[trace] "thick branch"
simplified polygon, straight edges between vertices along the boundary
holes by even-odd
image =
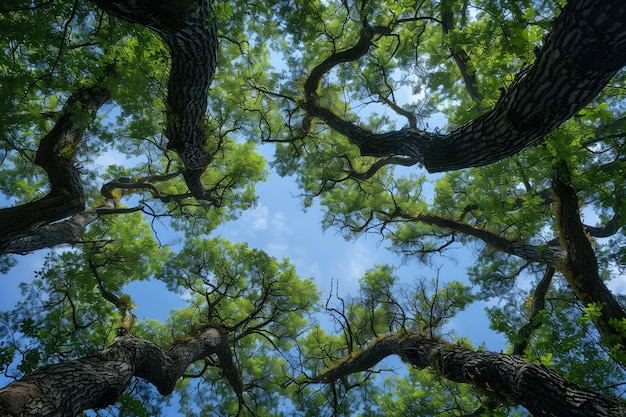
[[[127,388],[133,376],[142,378],[153,384],[161,394],[168,395],[173,391],[174,385],[190,364],[214,353],[224,346],[228,347],[228,341],[218,328],[208,327],[187,342],[176,344],[166,351],[155,344],[133,336],[121,327],[118,335],[107,349],[96,355],[44,367],[12,383],[0,390],[0,415],[10,415],[14,417],[31,416],[54,416],[63,417],[77,415],[87,409],[102,408],[114,403]]]
[[[477,352],[439,340],[415,334],[390,334],[379,338],[369,347],[349,357],[332,368],[326,370],[309,382],[331,382],[371,368],[386,357],[393,354],[397,355],[404,361],[420,369],[430,368],[443,378],[459,383],[470,384],[482,392],[491,392],[506,401],[511,401],[526,408],[535,416],[580,417],[623,415],[623,411],[614,398],[601,395],[564,379],[559,375],[544,367],[528,363],[518,356],[487,352]]]
[[[442,377],[455,382],[471,384],[482,392],[492,393],[506,401],[511,401],[524,407],[534,416],[567,417],[617,416],[623,415],[624,410],[614,398],[602,395],[577,384],[568,381],[556,373],[544,367],[528,363],[518,356],[487,352],[477,352],[458,346],[454,346],[433,340],[420,340],[404,350],[409,363],[419,368],[431,367]]]
[[[51,248],[63,244],[79,243],[88,225],[94,221],[99,217],[98,213],[94,210],[90,210],[72,215],[68,219],[39,227],[34,233],[26,236],[8,241],[0,247],[0,253],[26,254],[40,249]]]
[[[606,286],[600,275],[596,256],[580,218],[578,198],[574,189],[569,183],[569,173],[566,166],[562,165],[555,170],[553,181],[553,188],[557,201],[557,218],[561,244],[567,252],[567,263],[563,273],[573,291],[584,306],[597,305],[602,307],[599,316],[593,318],[598,329],[608,345],[621,344],[622,347],[626,346],[626,339],[621,331],[611,324],[611,320],[626,321],[626,312]]]
[[[306,100],[305,109],[312,115],[321,119],[360,148],[362,155],[380,157],[400,155],[418,159],[431,173],[485,165],[498,161],[542,140],[545,135],[570,118],[595,97],[626,62],[626,2],[604,2],[593,0],[569,1],[553,24],[553,30],[538,53],[536,62],[520,72],[492,110],[470,123],[446,135],[426,132],[411,128],[379,134],[375,134],[351,122],[344,120],[320,104],[317,91],[322,77],[335,66],[344,62],[357,60],[368,52],[374,34],[385,35],[385,31],[379,28],[364,28],[358,43],[352,48],[332,55],[314,68],[304,86]]]
[[[133,1],[123,0],[111,1],[91,0],[99,7],[116,17],[148,27],[160,35],[169,49],[171,56],[171,66],[167,92],[167,117],[165,133],[169,140],[168,148],[173,150],[179,155],[185,166],[184,177],[189,188],[194,197],[203,200],[208,198],[200,181],[200,177],[212,160],[212,154],[205,151],[207,133],[203,125],[207,107],[209,88],[217,66],[218,45],[217,28],[211,0],[189,1],[180,1],[162,0],[157,2],[144,0]]]
[[[51,189],[46,196],[36,201],[13,207],[0,209],[0,253],[13,241],[32,235],[41,227],[82,211],[85,207],[85,199],[79,172],[73,164],[73,158],[86,127],[86,116],[95,117],[96,112],[110,97],[109,91],[99,86],[82,88],[72,95],[65,105],[60,119],[52,129],[40,142],[36,156],[35,163],[45,170],[49,178]]]

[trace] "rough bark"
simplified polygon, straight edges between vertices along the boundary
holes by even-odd
[[[15,254],[23,254],[46,248],[51,248],[58,245],[76,243],[80,241],[88,225],[98,218],[98,214],[95,210],[91,210],[75,214],[69,218],[59,222],[45,225],[39,228],[33,233],[17,239],[4,239],[0,238],[0,253]]]
[[[143,378],[155,386],[162,395],[169,395],[173,390],[176,382],[191,363],[202,359],[211,354],[230,350],[228,338],[217,327],[206,327],[188,341],[175,344],[166,351],[155,344],[133,336],[123,328],[119,328],[117,336],[108,348],[96,355],[43,367],[0,390],[0,417],[23,417],[28,416],[49,417],[56,416],[61,417],[74,416],[87,409],[102,408],[115,403],[117,399],[127,388],[133,376]]]
[[[502,237],[495,233],[485,229],[478,228],[467,223],[450,219],[435,215],[424,213],[419,213],[414,215],[409,213],[403,213],[399,215],[404,221],[417,222],[435,226],[465,235],[474,237],[482,241],[486,244],[498,250],[521,258],[531,262],[536,262],[552,266],[561,272],[564,269],[567,261],[567,253],[565,249],[558,245],[546,245],[538,246],[510,240]]]
[[[553,188],[557,202],[557,223],[560,234],[561,245],[567,253],[567,262],[562,271],[570,286],[583,305],[588,306],[594,304],[602,307],[599,316],[593,318],[595,324],[606,343],[610,348],[619,343],[622,348],[626,347],[626,338],[620,330],[610,323],[614,320],[626,323],[626,311],[621,304],[617,301],[600,276],[597,258],[580,217],[578,199],[577,195],[569,180],[569,173],[566,166],[560,166],[555,171],[553,179]]]
[[[389,334],[378,339],[370,346],[323,372],[309,382],[330,382],[371,368],[387,356],[397,355],[405,362],[420,369],[431,367],[440,377],[459,383],[470,384],[480,391],[497,397],[502,401],[509,401],[524,407],[535,416],[570,417],[581,417],[622,416],[626,414],[626,408],[622,407],[614,398],[605,396],[566,380],[554,372],[544,367],[528,363],[518,356],[489,352],[478,352],[431,338],[416,334]]]
[[[96,112],[110,97],[109,91],[101,86],[83,87],[72,95],[65,105],[59,120],[48,134],[41,140],[36,154],[35,163],[45,170],[49,179],[51,190],[46,196],[38,200],[9,208],[0,209],[0,253],[13,241],[35,234],[39,228],[80,212],[85,209],[85,199],[79,172],[73,163],[74,153],[80,142],[86,127],[86,121],[96,116]]]
[[[304,86],[305,102],[301,105],[310,115],[320,119],[358,146],[362,155],[380,157],[402,155],[413,159],[432,173],[485,165],[498,161],[542,140],[547,134],[574,115],[596,96],[626,63],[626,3],[619,1],[582,0],[569,2],[553,23],[552,30],[539,51],[535,62],[518,73],[514,81],[503,93],[493,109],[472,122],[446,135],[422,131],[412,128],[376,134],[340,117],[322,105],[318,92],[323,76],[340,63],[355,61],[366,54],[375,38],[391,34],[391,29],[386,27],[365,27],[357,44],[347,50],[335,53],[313,68]],[[310,121],[305,118],[304,129],[310,128]]]
[[[99,7],[111,15],[133,23],[142,25],[158,33],[168,47],[171,57],[171,66],[167,89],[165,134],[169,141],[168,148],[174,150],[180,157],[185,167],[183,175],[193,196],[201,200],[211,200],[201,185],[200,177],[212,160],[212,153],[206,151],[208,133],[203,125],[207,107],[209,88],[217,66],[218,45],[217,28],[211,0],[187,1],[180,2],[168,0],[154,1],[140,0],[136,1],[120,0],[113,1],[91,0]]]

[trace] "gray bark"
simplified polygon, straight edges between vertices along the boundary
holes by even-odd
[[[97,111],[110,97],[109,91],[99,86],[83,87],[72,95],[66,104],[59,120],[52,129],[40,142],[36,156],[35,163],[43,168],[48,175],[51,189],[47,195],[39,200],[8,208],[0,209],[0,254],[12,241],[35,234],[39,228],[83,211],[85,207],[85,198],[79,173],[73,162],[74,151],[81,140],[86,127],[84,115],[95,117]]]
[[[584,307],[594,304],[602,307],[599,316],[592,318],[604,340],[604,342],[610,349],[619,344],[623,350],[626,345],[626,336],[613,322],[626,322],[626,311],[607,287],[599,273],[598,262],[592,244],[587,236],[585,228],[580,219],[580,209],[576,192],[571,184],[567,167],[562,165],[555,172],[553,180],[553,188],[557,202],[557,224],[560,234],[560,242],[567,254],[567,262],[562,270],[564,277]]]
[[[217,27],[211,0],[191,1],[174,1],[162,0],[157,2],[142,0],[135,1],[121,0],[111,1],[91,0],[100,8],[113,16],[142,25],[158,33],[168,47],[171,57],[171,66],[167,89],[167,117],[165,134],[169,140],[168,148],[173,150],[179,155],[185,166],[183,174],[190,191],[196,199],[214,201],[204,190],[200,181],[200,177],[212,160],[213,155],[204,150],[211,132],[207,132],[203,125],[207,107],[209,88],[217,67],[218,47]]]
[[[176,382],[190,364],[211,354],[230,350],[227,337],[218,328],[206,327],[196,336],[185,342],[175,344],[166,351],[155,344],[133,336],[123,328],[119,328],[117,336],[109,347],[96,355],[43,367],[0,390],[0,417],[61,417],[74,416],[87,409],[102,408],[115,403],[118,397],[127,389],[133,376],[143,378],[155,386],[162,395],[169,395],[173,390]]]
[[[35,230],[35,232],[17,239],[0,240],[0,245],[5,245],[0,248],[0,253],[23,254],[46,248],[51,248],[58,245],[76,243],[80,241],[85,232],[87,226],[99,217],[97,211],[91,210],[78,213],[63,221],[45,225]]]
[[[613,397],[605,396],[566,380],[556,373],[544,367],[528,363],[518,356],[489,352],[478,352],[418,334],[389,334],[376,340],[373,344],[359,352],[354,353],[347,360],[339,361],[337,365],[322,372],[309,382],[331,382],[355,373],[370,369],[387,356],[397,355],[405,362],[420,369],[431,368],[441,377],[454,382],[470,384],[481,392],[490,393],[502,401],[515,403],[524,407],[535,416],[566,417],[613,417],[626,415],[626,409]]]

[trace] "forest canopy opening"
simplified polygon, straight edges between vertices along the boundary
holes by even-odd
[[[392,1],[276,0],[268,1],[9,1],[0,6],[0,141],[0,270],[7,282],[22,281],[20,296],[0,303],[0,365],[4,374],[0,397],[0,416],[136,415],[365,416],[626,416],[626,347],[624,199],[626,108],[626,4],[618,1]],[[320,224],[293,221],[303,207]]]

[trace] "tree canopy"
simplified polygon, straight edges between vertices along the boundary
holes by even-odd
[[[619,1],[383,1],[288,0],[223,2],[210,0],[10,1],[0,6],[1,163],[0,168],[0,270],[6,275],[29,254],[45,250],[45,264],[22,287],[22,300],[0,312],[0,364],[8,384],[0,390],[0,416],[161,415],[173,392],[181,415],[318,416],[608,416],[625,415],[626,347],[624,199],[626,108],[626,4]],[[353,240],[370,234],[394,255],[398,265],[368,265],[355,294],[340,293],[341,277],[326,289],[299,275],[296,262],[218,235],[258,203],[256,186],[273,172],[296,182],[304,209],[322,209],[321,227]],[[159,282],[185,302],[162,321],[137,316],[128,286],[140,281]],[[501,352],[491,352],[467,338],[477,329],[453,329],[450,324],[461,311],[485,301],[491,330],[505,336]],[[465,277],[402,277],[397,271],[401,263],[432,272],[438,259],[453,259],[462,247],[469,256]]]

